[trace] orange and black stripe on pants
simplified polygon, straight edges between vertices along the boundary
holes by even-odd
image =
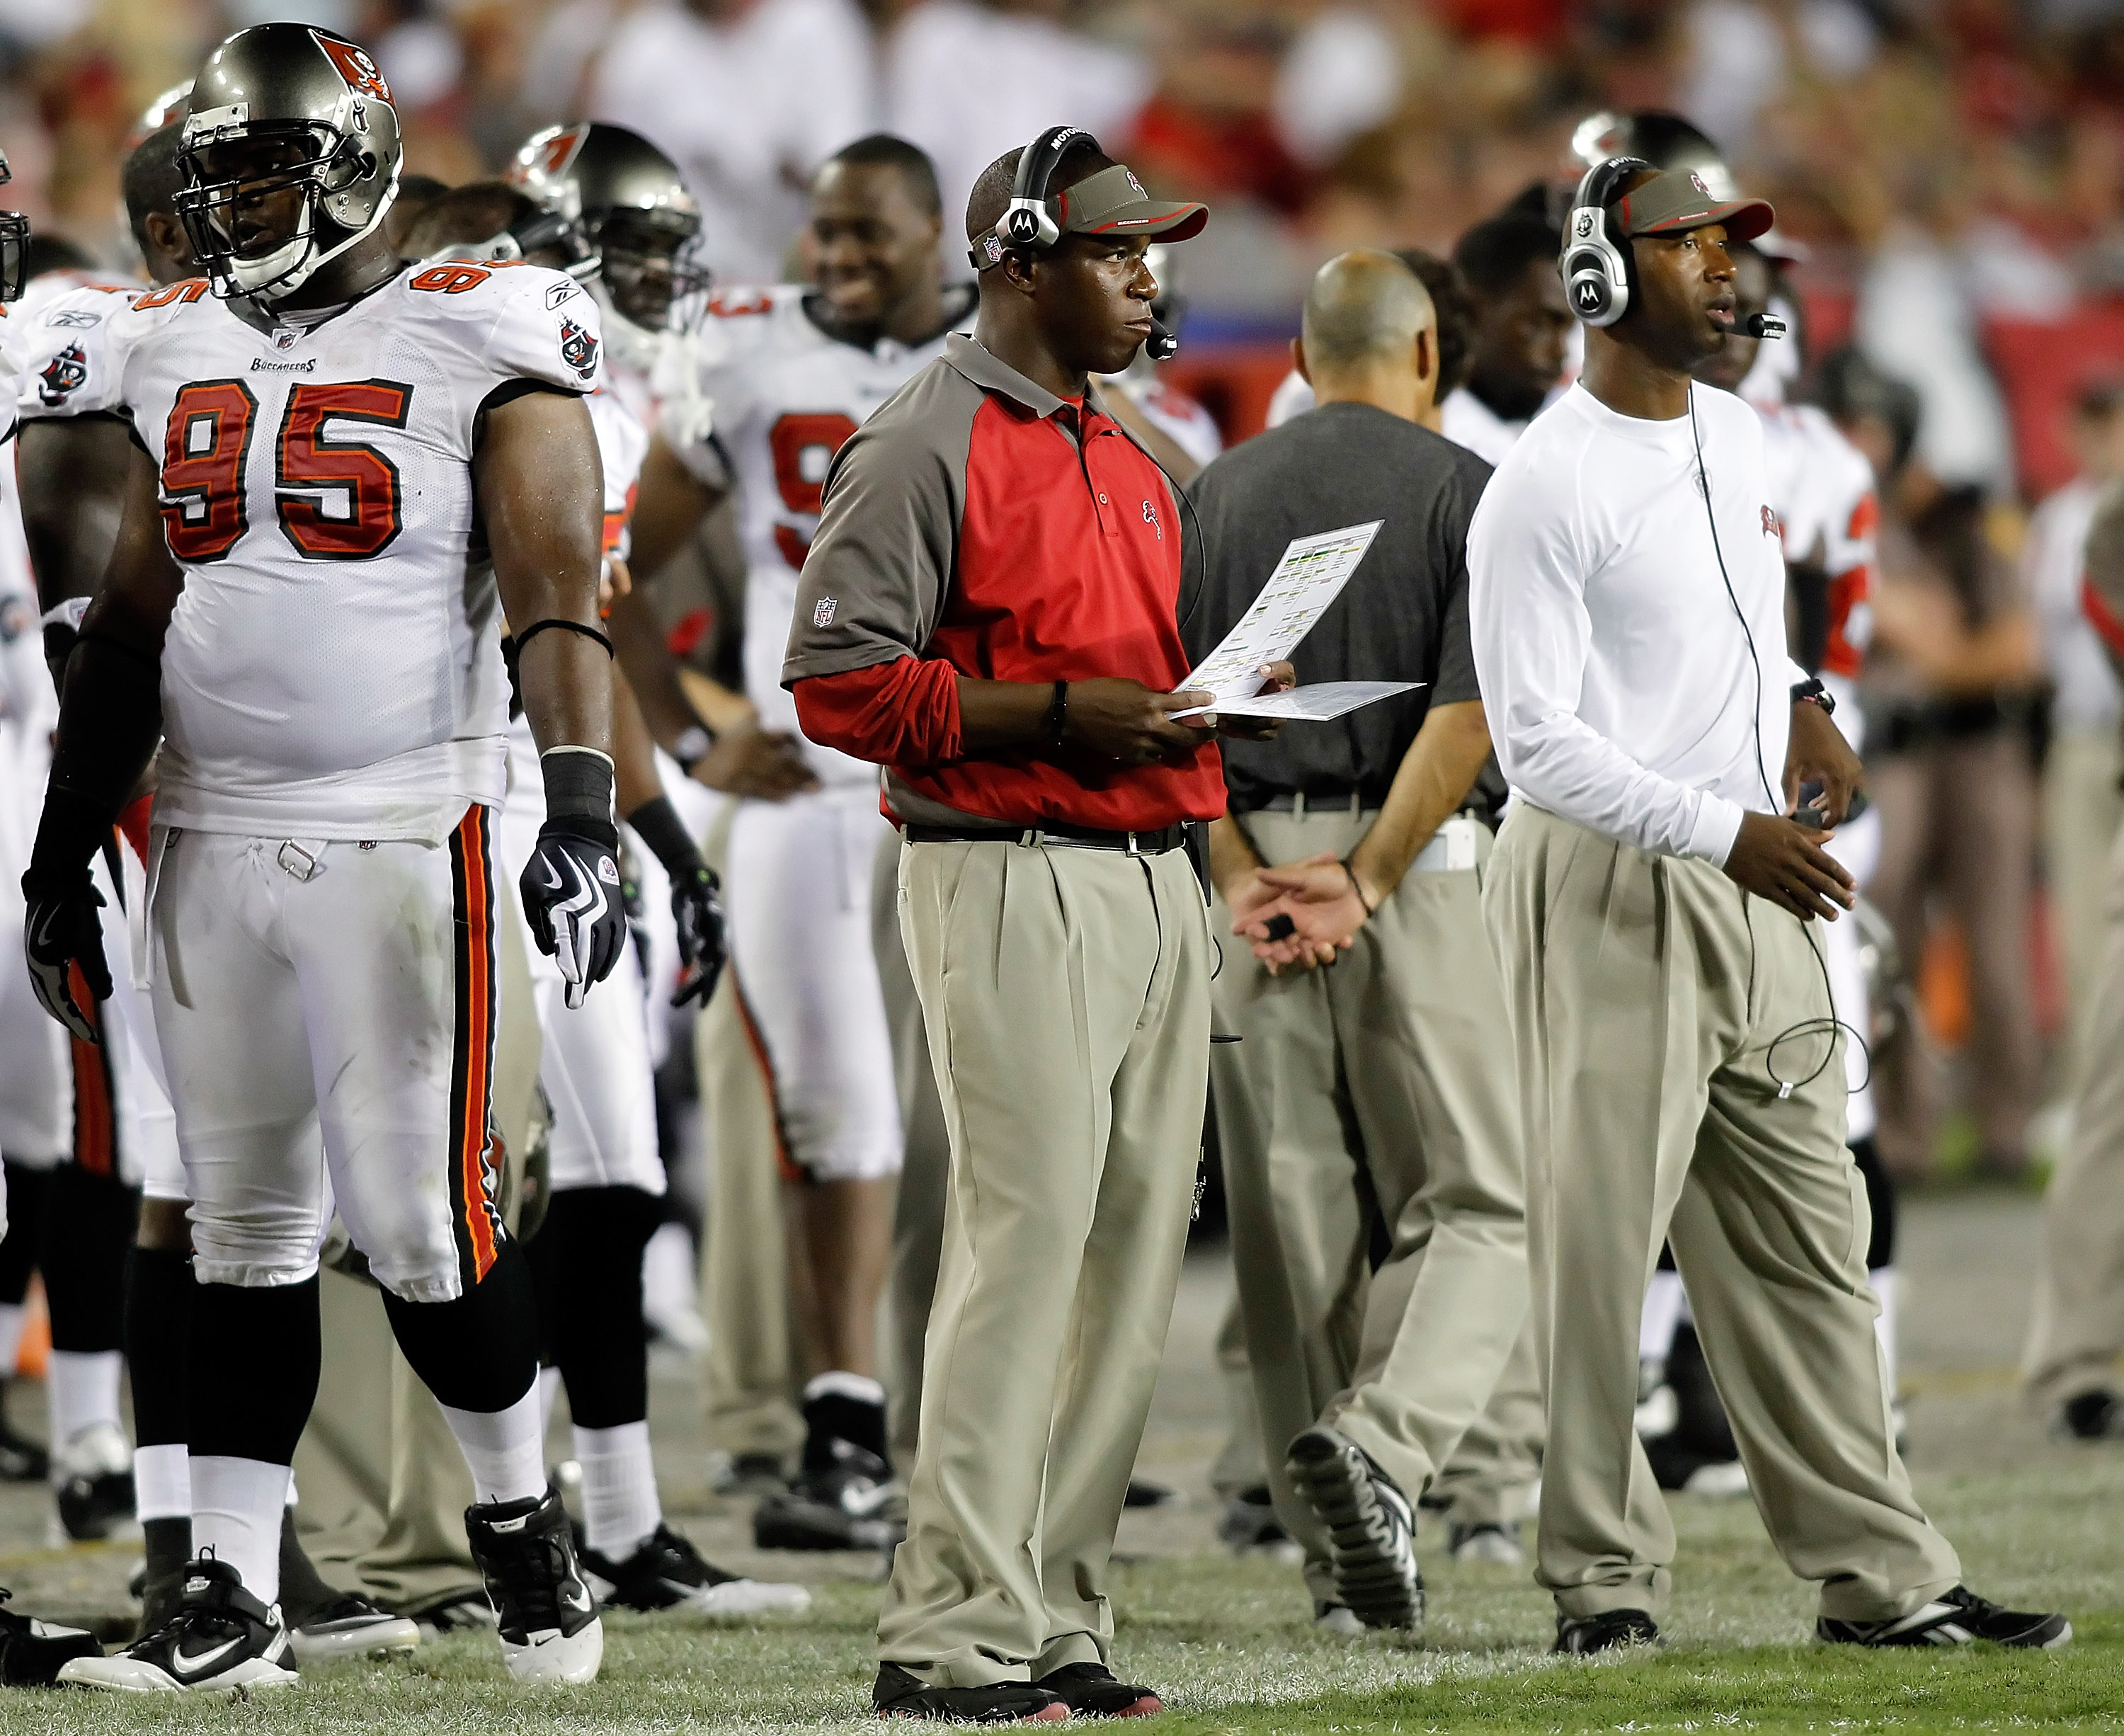
[[[451,837],[455,970],[455,1031],[449,1104],[450,1198],[463,1280],[467,1291],[482,1280],[493,1264],[505,1233],[494,1199],[495,1168],[490,1129],[496,1001],[495,931],[488,808],[475,803]]]

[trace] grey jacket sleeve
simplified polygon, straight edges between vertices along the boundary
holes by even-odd
[[[782,678],[785,688],[801,679],[875,666],[922,652],[937,623],[954,569],[971,419],[981,393],[956,374],[933,363],[839,449],[826,480],[821,520],[802,568]]]

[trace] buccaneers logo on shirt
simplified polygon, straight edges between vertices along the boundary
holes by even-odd
[[[573,319],[563,319],[560,329],[560,353],[564,362],[585,380],[592,377],[595,370],[599,340]]]
[[[87,355],[79,345],[71,345],[57,353],[40,373],[38,390],[40,401],[48,407],[58,407],[83,385],[87,379]]]
[[[1769,536],[1778,536],[1781,534],[1777,518],[1771,506],[1765,503],[1760,508],[1760,520],[1763,534]]]

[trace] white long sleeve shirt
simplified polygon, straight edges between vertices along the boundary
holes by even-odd
[[[1695,416],[1660,421],[1622,416],[1580,384],[1534,421],[1496,471],[1473,516],[1468,541],[1473,647],[1495,749],[1515,797],[1625,844],[1723,864],[1746,811],[1777,812],[1789,732],[1791,687],[1807,678],[1788,653],[1783,611],[1784,569],[1756,413],[1736,397],[1709,389],[1694,393]],[[1698,486],[1697,433],[1709,483],[1710,514]]]

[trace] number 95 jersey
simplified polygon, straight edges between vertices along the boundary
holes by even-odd
[[[594,303],[569,277],[537,267],[449,263],[410,270],[326,320],[299,314],[261,330],[191,280],[143,294],[110,322],[68,407],[76,413],[121,409],[159,468],[165,539],[185,577],[162,654],[163,752],[157,821],[200,830],[326,840],[441,841],[473,802],[497,807],[505,796],[508,685],[499,645],[496,587],[473,494],[472,461],[482,411],[532,389],[587,394],[598,385],[601,347]]]

